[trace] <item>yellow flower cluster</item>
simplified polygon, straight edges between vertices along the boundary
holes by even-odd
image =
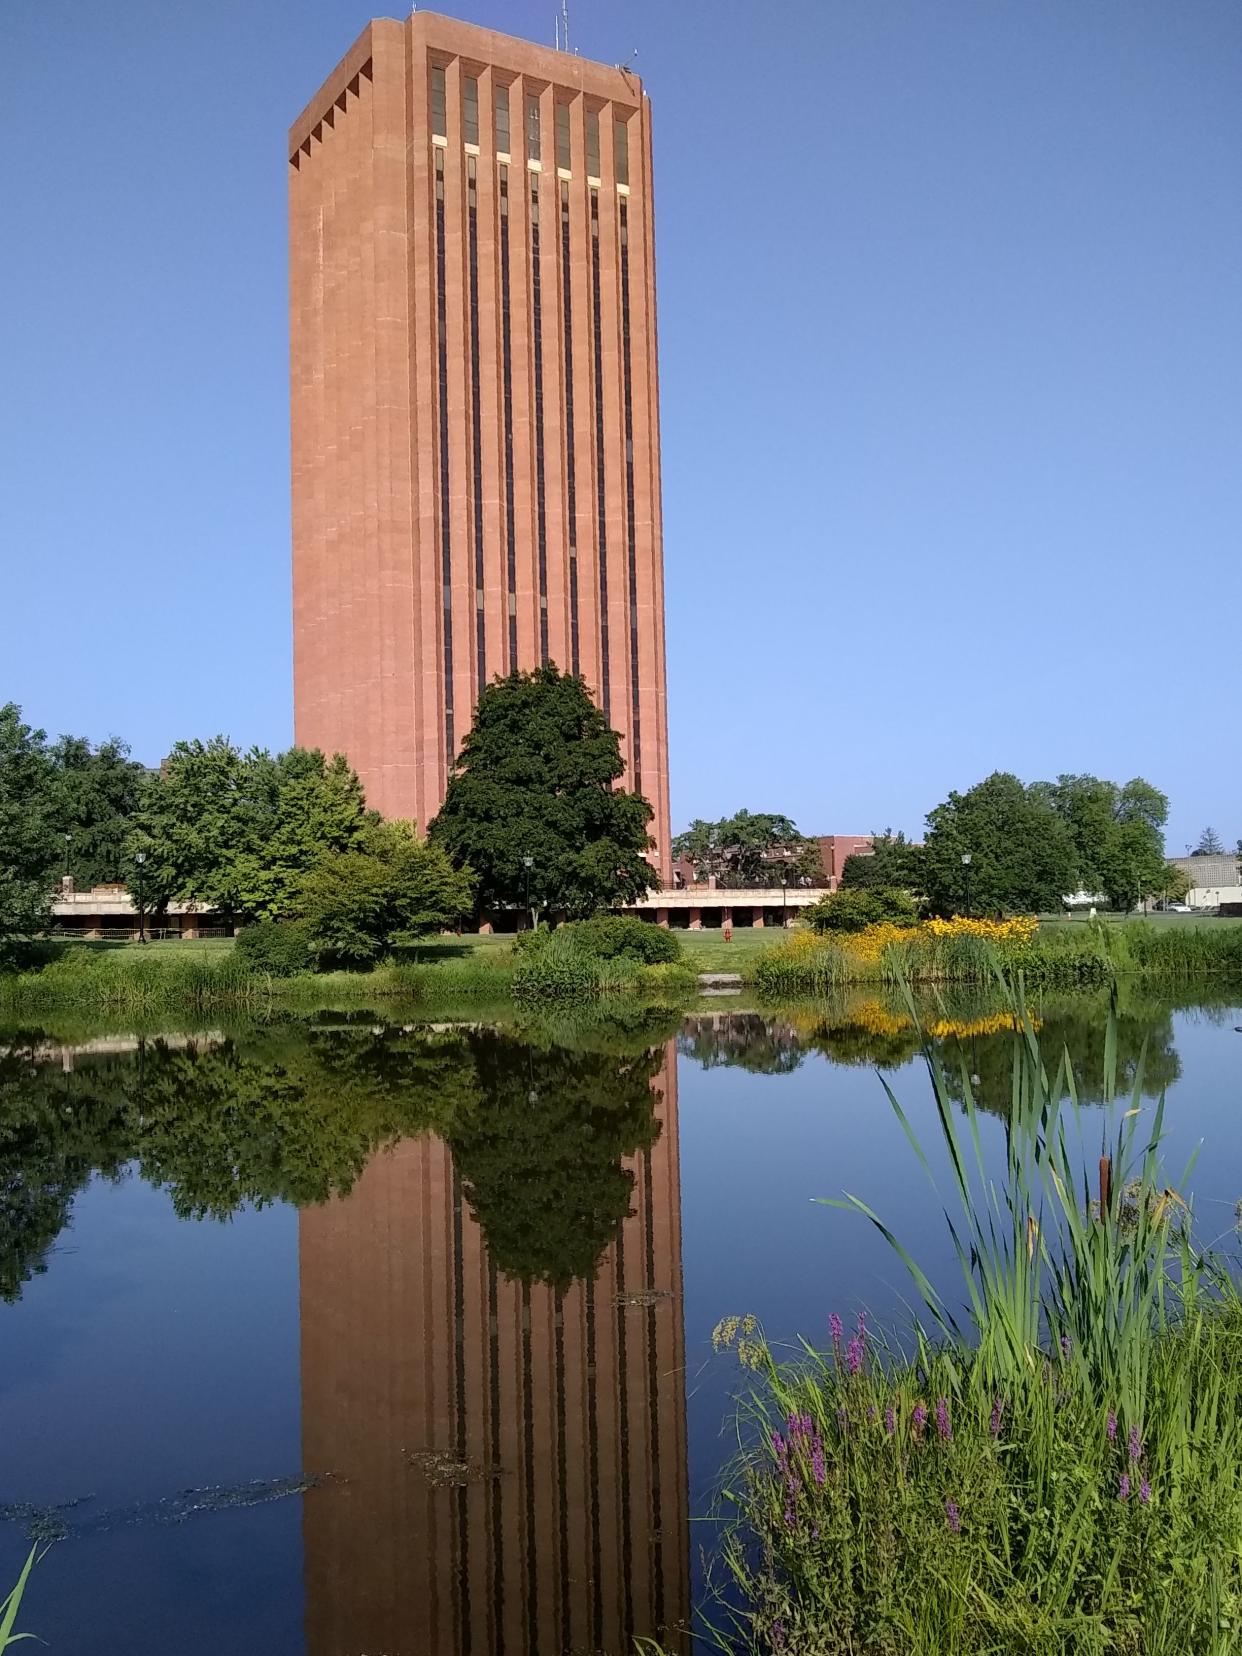
[[[873,962],[878,960],[886,947],[891,944],[912,942],[917,936],[919,928],[902,927],[889,922],[882,922],[867,927],[860,932],[842,935],[840,942],[847,952],[859,959]]]
[[[991,943],[1023,944],[1032,941],[1038,930],[1039,920],[1033,916],[1021,916],[1003,920],[980,919],[962,916],[954,916],[949,920],[933,919],[923,922],[919,930],[929,937],[939,940],[967,936],[976,937]]]

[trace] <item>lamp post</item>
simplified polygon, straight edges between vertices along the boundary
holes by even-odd
[[[971,913],[971,876],[972,854],[968,852],[961,855],[961,862],[964,870],[965,888],[965,911],[968,918]]]
[[[145,944],[147,940],[145,932],[143,885],[143,869],[146,857],[144,852],[138,851],[135,856],[138,873],[138,894],[139,942]]]
[[[536,926],[534,911],[531,905],[531,896],[530,887],[531,871],[534,861],[533,856],[527,855],[522,858],[525,872],[525,885],[526,907],[530,913],[531,929],[535,930]]]
[[[70,874],[70,848],[72,837],[71,831],[65,831],[63,835],[65,846],[65,861],[64,874],[67,879]]]

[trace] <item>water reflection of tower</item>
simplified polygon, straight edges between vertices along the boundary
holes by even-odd
[[[461,1193],[449,1148],[438,1139],[409,1140],[375,1158],[348,1198],[303,1211],[300,1222],[303,1454],[307,1469],[334,1471],[343,1480],[307,1494],[304,1525],[309,1656],[502,1656],[557,1656],[564,1652],[629,1652],[635,1635],[660,1633],[671,1650],[688,1615],[687,1480],[675,1050],[670,1042],[655,1084],[659,1136],[628,1163],[634,1177],[629,1216],[600,1260],[594,1281],[558,1290],[511,1281],[489,1264],[484,1237]]]

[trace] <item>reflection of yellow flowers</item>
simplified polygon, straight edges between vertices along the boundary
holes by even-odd
[[[934,1017],[922,1019],[922,1031],[932,1040],[964,1039],[1016,1032],[1023,1027],[1022,1021],[1012,1011],[999,1011],[970,1018]],[[858,1029],[874,1037],[894,1037],[914,1029],[913,1023],[908,1015],[886,1007],[878,1000],[870,999],[855,1003],[839,1021],[837,1027]],[[1036,1031],[1042,1026],[1039,1019],[1031,1019],[1031,1025]]]

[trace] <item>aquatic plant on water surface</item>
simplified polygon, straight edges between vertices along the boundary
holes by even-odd
[[[716,1562],[719,1642],[729,1649],[817,1656],[941,1656],[944,1652],[1140,1656],[1222,1656],[1242,1650],[1242,1299],[1229,1262],[1194,1241],[1190,1211],[1160,1167],[1163,1103],[1143,1122],[1141,1073],[1125,1109],[1109,1087],[1117,1119],[1099,1163],[1080,1150],[1082,1123],[1068,1059],[1049,1075],[1030,1022],[1017,1004],[1004,1174],[988,1173],[968,1074],[961,1077],[959,1107],[931,1046],[924,1047],[953,1190],[945,1213],[962,1276],[964,1309],[955,1312],[878,1214],[855,1195],[836,1202],[876,1224],[909,1268],[924,1308],[908,1339],[892,1344],[861,1317],[848,1327],[834,1312],[820,1340],[780,1359],[751,1319],[730,1318],[716,1329],[717,1344],[735,1349],[752,1387],[742,1415],[743,1449],[721,1495],[724,1536]],[[913,1151],[931,1175],[931,1162],[894,1093],[885,1089]]]

